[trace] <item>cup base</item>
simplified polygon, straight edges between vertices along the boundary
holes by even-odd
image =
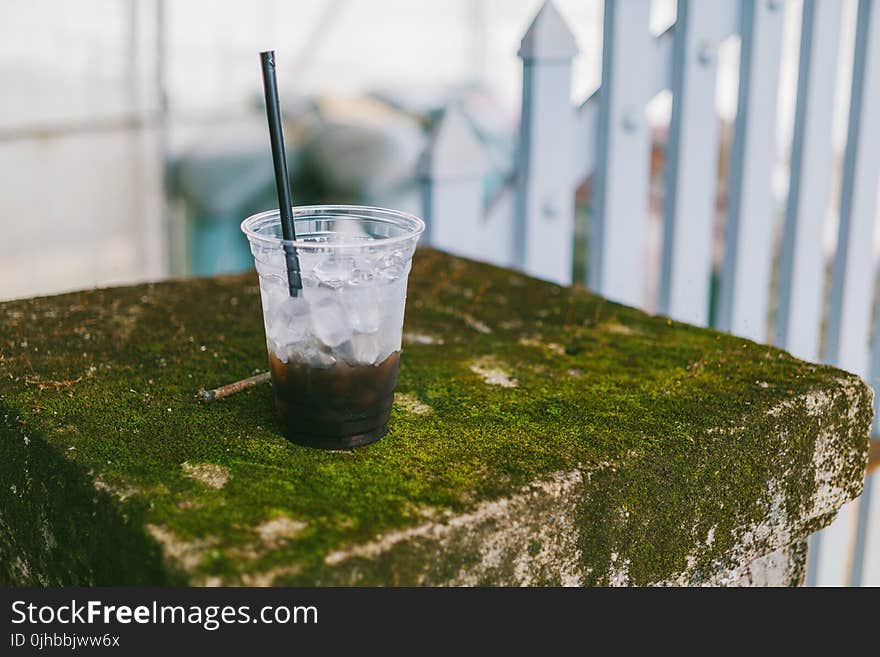
[[[299,445],[328,450],[347,450],[375,442],[387,434],[388,428],[387,424],[378,428],[362,433],[350,436],[337,437],[308,435],[289,433],[285,436],[289,441]]]
[[[294,443],[328,449],[348,449],[373,442],[387,433],[399,368],[400,352],[394,352],[378,365],[350,365],[339,363],[327,368],[314,368],[297,362],[281,363],[271,351],[269,355],[277,410],[284,427],[284,435]]]

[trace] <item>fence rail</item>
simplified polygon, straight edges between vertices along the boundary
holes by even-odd
[[[880,9],[880,0],[858,0],[854,51],[846,55],[852,65],[848,126],[839,204],[832,197],[835,159],[831,139],[842,13],[839,0],[803,0],[798,75],[788,197],[785,204],[777,281],[773,277],[775,220],[779,210],[773,192],[783,15],[799,5],[778,0],[679,0],[675,24],[656,37],[649,29],[651,0],[605,1],[601,86],[578,107],[570,103],[572,60],[578,50],[574,37],[552,2],[544,3],[522,40],[523,88],[517,171],[513,182],[486,207],[482,189],[489,160],[462,112],[450,107],[431,140],[421,166],[430,243],[459,254],[519,268],[538,277],[564,284],[572,283],[576,188],[590,178],[591,192],[586,285],[609,298],[639,307],[645,305],[645,237],[649,210],[651,134],[644,110],[660,91],[672,92],[672,112],[664,150],[663,235],[659,277],[659,309],[674,318],[706,326],[710,321],[713,235],[719,196],[720,120],[715,109],[719,44],[731,35],[740,39],[738,98],[729,163],[723,256],[717,296],[717,328],[763,342],[771,341],[805,359],[822,359],[859,374],[876,385],[880,379],[880,330],[870,334],[874,314],[880,326],[880,303],[872,313],[876,265],[873,247],[880,173]],[[808,580],[815,584],[880,584],[880,489],[871,476],[861,497],[843,509],[834,524],[812,539]],[[838,205],[838,240],[827,301],[822,240],[825,220]],[[772,336],[768,320],[774,288],[777,302]]]

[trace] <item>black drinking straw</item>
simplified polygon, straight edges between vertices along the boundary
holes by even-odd
[[[292,209],[292,199],[287,167],[280,112],[280,107],[276,76],[274,51],[265,51],[260,53],[267,114],[279,206],[280,219],[283,239],[288,242],[296,239]],[[299,263],[295,247],[285,243],[284,248],[290,297],[296,297],[302,285]]]

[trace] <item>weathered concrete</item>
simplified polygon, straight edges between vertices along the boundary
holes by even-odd
[[[193,400],[197,391],[251,375],[266,366],[256,277],[248,275],[76,293],[0,304],[0,584],[471,584],[672,585],[797,584],[803,579],[804,537],[830,520],[862,487],[871,417],[871,389],[852,374],[800,361],[764,345],[646,315],[587,294],[426,250],[417,253],[410,288],[399,392],[388,437],[352,452],[323,452],[292,445],[280,436],[268,385],[202,407]]]

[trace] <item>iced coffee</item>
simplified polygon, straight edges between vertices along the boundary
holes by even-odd
[[[297,239],[285,246],[295,248],[303,287],[292,294],[288,282],[285,253],[277,210],[247,218],[241,227],[248,236],[259,277],[266,339],[276,405],[288,438],[298,443],[325,448],[349,448],[375,441],[386,433],[398,375],[402,328],[408,276],[415,245],[424,225],[417,217],[394,211],[353,206],[314,206],[294,209]]]

